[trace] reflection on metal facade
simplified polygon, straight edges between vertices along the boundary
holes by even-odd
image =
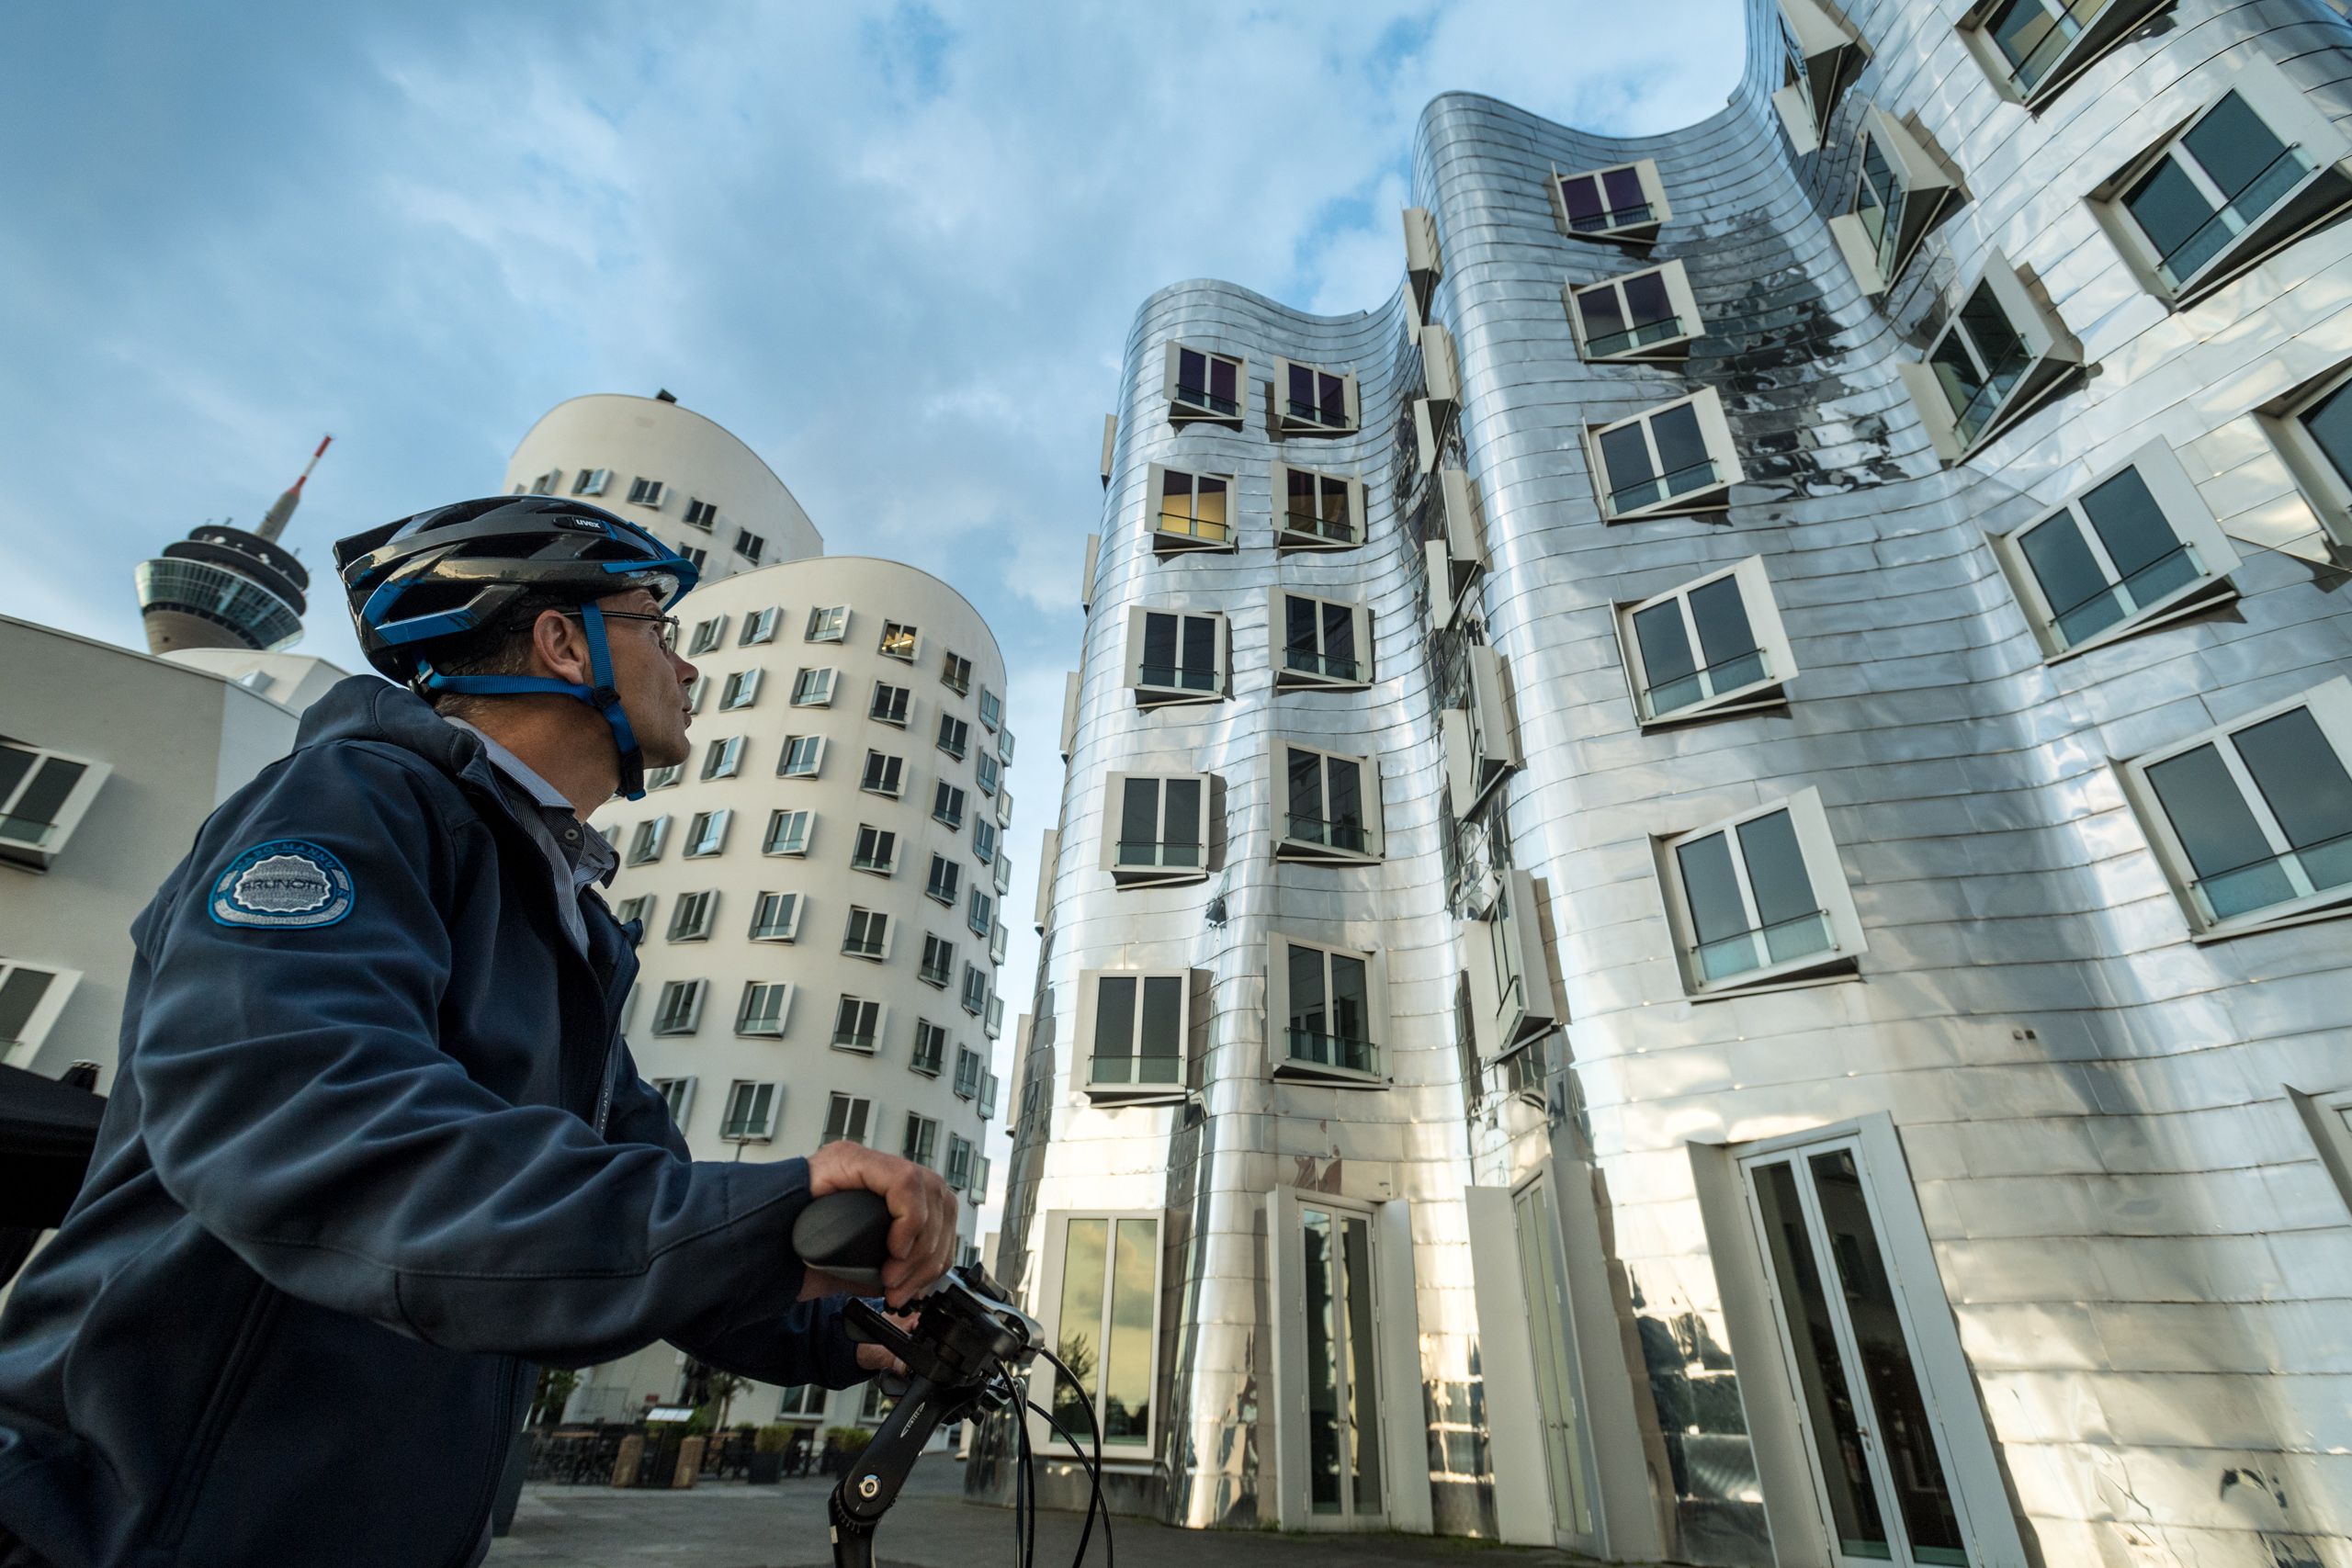
[[[1034,1028],[1023,1055],[1002,1269],[1052,1323],[1068,1293],[1057,1231],[1074,1213],[1160,1217],[1147,1419],[1133,1379],[1100,1406],[1127,1429],[1120,1502],[1186,1525],[1428,1528],[1695,1562],[2329,1563],[2352,1560],[2352,1224],[2345,1185],[2352,1067],[2351,874],[2352,635],[2333,380],[2352,364],[2352,225],[2342,225],[2352,32],[2318,5],[1751,3],[1749,73],[1724,113],[1670,137],[1608,141],[1465,95],[1432,102],[1418,136],[1406,288],[1381,310],[1317,319],[1219,283],[1178,284],[1145,303],[1129,341],[1046,895]],[[1127,779],[1207,775],[1202,874],[1122,875]],[[1302,853],[1293,743],[1377,768],[1367,851]],[[1356,604],[1358,680],[1301,682],[1289,592]],[[1288,465],[1360,483],[1362,536],[1301,539]],[[1176,976],[1163,1036],[1105,1028],[1100,975]],[[1337,972],[1294,967],[1295,952],[1369,955],[1366,1018],[1343,1024]],[[1192,482],[1165,508],[1169,472],[1224,479],[1219,525]],[[1153,870],[1191,869],[1159,813]],[[1353,376],[1341,394],[1290,378],[1293,365]]]

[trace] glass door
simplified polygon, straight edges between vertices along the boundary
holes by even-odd
[[[1543,1418],[1544,1443],[1556,1532],[1578,1544],[1589,1544],[1594,1535],[1587,1433],[1577,1392],[1571,1325],[1559,1250],[1557,1225],[1546,1181],[1540,1177],[1513,1194],[1515,1225],[1536,1376],[1536,1393]]]
[[[1754,1157],[1744,1163],[1747,1190],[1772,1285],[1784,1351],[1794,1374],[1813,1469],[1839,1564],[1891,1563],[1966,1568],[1971,1562],[1951,1492],[1942,1438],[1923,1395],[1912,1341],[1853,1142],[1848,1141]]]
[[[1376,1367],[1377,1350],[1371,1223],[1364,1213],[1302,1201],[1298,1209],[1302,1269],[1309,1511],[1319,1519],[1345,1526],[1376,1526],[1385,1522]]]

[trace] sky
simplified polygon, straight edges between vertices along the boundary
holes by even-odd
[[[1604,134],[1659,133],[1719,109],[1736,82],[1743,47],[1737,0],[1125,5],[618,3],[127,3],[7,7],[0,19],[0,612],[140,649],[133,565],[208,518],[254,524],[325,432],[336,436],[287,536],[317,573],[304,651],[362,668],[326,566],[333,539],[371,524],[499,488],[507,456],[541,412],[572,395],[663,389],[745,439],[791,487],[835,553],[900,558],[947,576],[991,623],[1010,668],[1016,815],[1008,1013],[1030,994],[1036,839],[1057,811],[1061,673],[1077,659],[1081,542],[1100,522],[1099,444],[1134,310],[1163,284],[1212,276],[1326,314],[1375,308],[1400,282],[1407,166],[1419,112],[1440,91],[1476,90]]]

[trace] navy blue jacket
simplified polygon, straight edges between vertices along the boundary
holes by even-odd
[[[119,1072],[86,1185],[56,1236],[22,1275],[0,1321],[0,1524],[62,1568],[334,1562],[341,1568],[433,1568],[478,1561],[501,1462],[532,1393],[537,1363],[583,1366],[667,1339],[708,1362],[769,1382],[847,1386],[864,1379],[834,1304],[796,1306],[803,1275],[789,1228],[809,1197],[807,1162],[693,1163],[660,1098],[638,1077],[616,1024],[637,966],[629,936],[592,897],[587,956],[563,932],[548,859],[509,807],[480,743],[405,691],[365,675],[341,683],[305,716],[296,750],[222,805],[139,919]]]

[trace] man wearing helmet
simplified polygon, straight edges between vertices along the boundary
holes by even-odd
[[[922,1292],[951,1261],[956,1200],[935,1173],[848,1143],[767,1164],[696,1163],[618,1036],[638,932],[615,921],[597,892],[614,857],[583,818],[615,793],[641,794],[644,771],[686,758],[685,663],[668,613],[696,570],[642,529],[587,504],[537,496],[460,502],[343,540],[335,557],[374,675],[346,680],[306,713],[294,751],[220,806],[137,922],[119,1075],[83,1194],[0,1314],[0,1568],[478,1563],[498,1476],[540,1363],[581,1366],[666,1339],[715,1366],[770,1382],[849,1386],[883,1360],[843,1333],[835,1282],[800,1265],[791,1224],[814,1195],[856,1187],[883,1193],[895,1217],[882,1287],[894,1303]]]

